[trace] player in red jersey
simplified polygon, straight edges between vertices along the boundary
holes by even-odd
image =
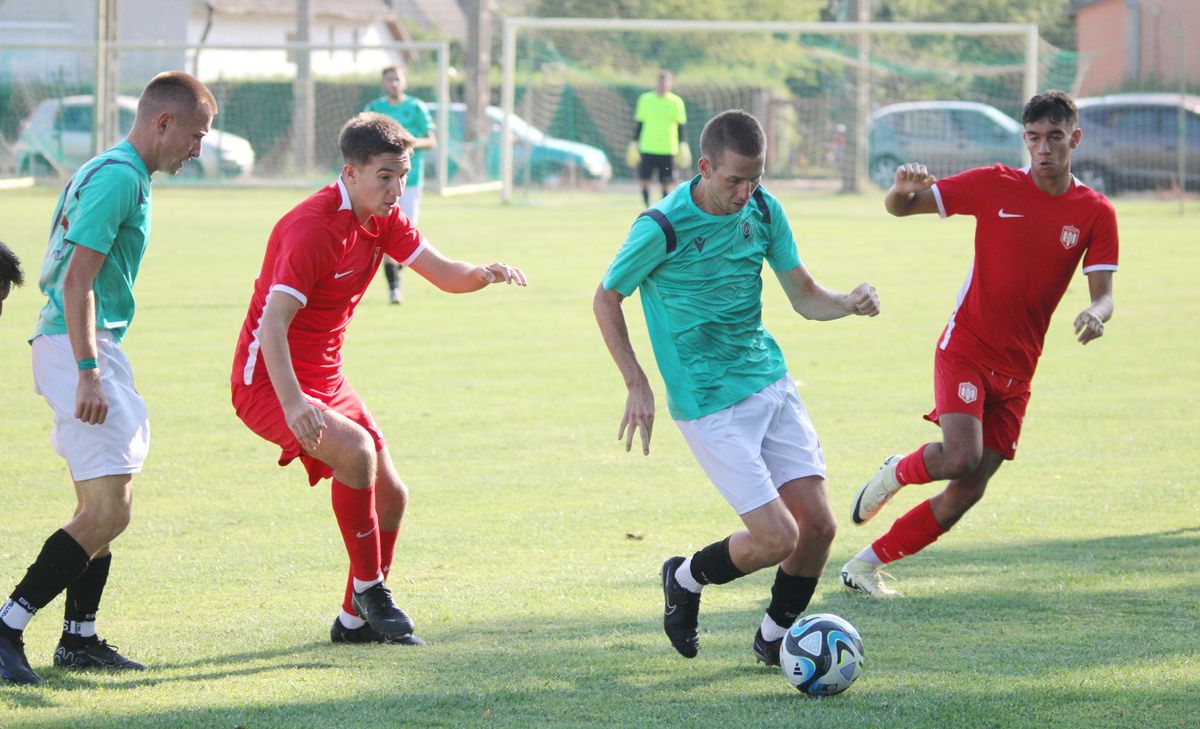
[[[1113,310],[1112,277],[1118,262],[1118,236],[1114,208],[1106,198],[1078,182],[1070,172],[1070,155],[1081,139],[1075,104],[1064,92],[1051,91],[1032,97],[1023,111],[1024,138],[1032,166],[1018,170],[1001,165],[972,170],[938,181],[920,164],[901,165],[884,202],[889,213],[899,216],[927,213],[972,215],[976,218],[975,259],[955,309],[938,342],[935,358],[935,408],[926,418],[940,425],[943,441],[925,444],[906,456],[892,456],[860,490],[853,505],[852,520],[859,525],[873,517],[902,486],[949,479],[945,488],[898,519],[890,530],[844,565],[841,577],[846,588],[881,597],[897,594],[882,582],[881,566],[918,552],[950,529],[984,494],[987,484],[1004,461],[1014,458],[1032,379],[1051,317],[1081,260],[1092,301],[1074,320],[1075,334],[1082,345],[1101,336]]]
[[[368,410],[342,373],[341,345],[353,313],[386,254],[443,290],[454,293],[473,292],[500,281],[525,286],[524,273],[501,262],[480,266],[446,258],[425,239],[397,207],[409,168],[414,139],[393,119],[377,113],[362,113],[345,123],[339,141],[345,163],[340,178],[302,202],[280,220],[272,232],[235,353],[231,378],[233,403],[239,418],[255,433],[281,447],[280,465],[299,458],[307,470],[310,485],[331,477],[333,509],[351,564],[342,610],[330,631],[333,642],[391,642],[418,645],[411,618],[396,605],[385,583],[408,496],[379,431]]]

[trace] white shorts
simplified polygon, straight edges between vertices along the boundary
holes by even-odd
[[[150,430],[145,402],[134,387],[133,374],[129,361],[108,332],[97,332],[98,364],[102,388],[108,400],[108,410],[105,422],[99,425],[85,424],[75,417],[78,369],[68,335],[40,335],[31,342],[35,391],[44,397],[54,412],[54,428],[51,434],[51,443],[55,451],[67,461],[74,481],[82,481],[105,476],[139,473],[149,449]]]
[[[794,479],[826,475],[826,465],[816,432],[790,377],[786,376],[732,406],[694,420],[675,421],[703,470],[737,514],[742,515],[776,499],[779,487]]]
[[[422,195],[422,190],[421,186],[406,186],[398,202],[402,211],[409,219],[415,227],[418,223]]]

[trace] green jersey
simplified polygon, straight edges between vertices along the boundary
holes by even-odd
[[[764,258],[777,273],[790,270],[801,264],[788,220],[777,200],[760,186],[739,213],[721,216],[702,211],[692,199],[692,188],[700,181],[699,175],[687,185],[682,185],[638,218],[601,282],[604,288],[628,297],[638,288],[657,365],[666,384],[670,414],[677,420],[692,420],[729,407],[786,375],[783,353],[761,322],[762,265]]]
[[[677,155],[679,148],[679,126],[686,123],[686,111],[684,101],[677,95],[668,91],[663,97],[652,91],[641,94],[638,99],[635,112],[635,120],[642,124],[637,146],[642,153],[672,156]]]
[[[150,234],[151,178],[143,161],[129,141],[122,142],[88,161],[75,172],[60,196],[53,219],[48,248],[39,279],[40,289],[48,300],[42,310],[34,336],[67,333],[64,311],[63,287],[69,265],[76,246],[83,246],[105,255],[105,259],[93,283],[97,329],[111,332],[116,342],[121,342],[134,316],[135,307],[133,288]]]
[[[428,136],[435,128],[433,120],[425,102],[406,94],[397,104],[392,104],[386,96],[379,97],[366,105],[364,111],[382,113],[394,119],[414,137],[419,138]],[[406,185],[419,189],[423,183],[424,150],[413,150],[411,160],[411,169],[407,176]]]

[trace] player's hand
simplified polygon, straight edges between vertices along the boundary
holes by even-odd
[[[679,148],[674,160],[676,167],[684,171],[690,170],[693,160],[690,147],[686,141],[681,141]]]
[[[850,312],[855,315],[875,317],[880,311],[880,302],[875,288],[869,284],[864,282],[858,286],[844,297],[844,302]]]
[[[313,453],[320,443],[326,425],[322,410],[302,398],[300,401],[284,407],[285,420],[300,444],[308,453]]]
[[[94,369],[80,372],[76,395],[75,417],[83,423],[98,425],[105,422],[109,405],[107,398],[102,388],[98,369]]]
[[[635,141],[631,141],[627,144],[625,159],[627,166],[632,169],[637,169],[640,162],[640,153],[638,147],[638,143]]]
[[[631,451],[635,432],[640,428],[643,454],[648,455],[653,426],[655,409],[653,393],[647,382],[629,387],[624,415],[621,422],[617,440],[624,439],[627,453]]]
[[[503,282],[520,286],[526,286],[527,282],[524,273],[519,269],[500,262],[496,262],[479,268],[479,270],[484,278],[486,285]]]
[[[1082,344],[1086,345],[1088,342],[1103,336],[1104,330],[1104,324],[1102,320],[1089,310],[1084,310],[1076,319],[1074,323],[1074,329],[1077,336],[1077,340]]]
[[[937,178],[929,173],[925,165],[918,163],[909,163],[898,166],[895,174],[894,188],[897,193],[908,194],[913,194],[929,188],[936,182]]]

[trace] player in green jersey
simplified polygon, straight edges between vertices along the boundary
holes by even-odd
[[[701,134],[700,174],[638,217],[595,293],[594,311],[605,342],[629,390],[618,435],[629,451],[639,430],[643,453],[648,454],[655,413],[654,394],[632,348],[621,306],[624,299],[639,290],[653,350],[667,389],[669,410],[703,469],[746,527],[688,557],[674,556],[663,562],[664,629],[676,650],[689,659],[697,654],[700,593],[705,584],[723,584],[764,567],[778,565],[771,600],[752,647],[759,660],[776,665],[783,635],[811,599],[837,527],[825,491],[825,462],[814,428],[798,396],[780,350],[762,323],[762,263],[770,264],[795,311],[808,320],[830,320],[852,315],[876,316],[880,304],[874,288],[864,282],[848,293],[834,293],[818,285],[801,262],[788,220],[779,202],[761,186],[766,150],[765,135],[757,119],[743,111],[731,109],[710,119]]]
[[[110,545],[130,521],[133,474],[140,472],[149,444],[149,424],[145,404],[135,388],[130,364],[119,346],[134,317],[133,287],[148,241],[150,226],[151,175],[156,171],[175,175],[189,159],[198,157],[217,110],[216,100],[203,84],[183,72],[165,72],[155,77],[143,91],[128,138],[84,164],[72,177],[58,200],[39,283],[47,299],[31,342],[35,386],[55,412],[51,442],[69,466],[78,502],[72,519],[45,541],[40,553],[0,609],[0,680],[27,685],[41,682],[24,654],[23,632],[33,615],[61,592],[66,591],[63,633],[52,660],[59,667],[143,670],[144,666],[123,656],[96,634],[96,616],[112,562]]]
[[[382,113],[396,120],[414,138],[411,156],[411,168],[407,176],[404,192],[399,201],[402,212],[411,220],[414,226],[418,224],[424,174],[424,151],[436,146],[435,124],[425,102],[407,93],[407,78],[403,68],[390,66],[382,70],[381,85],[386,94],[367,104],[363,111]],[[403,303],[401,266],[390,257],[386,257],[383,267],[389,290],[389,301],[394,304]]]

